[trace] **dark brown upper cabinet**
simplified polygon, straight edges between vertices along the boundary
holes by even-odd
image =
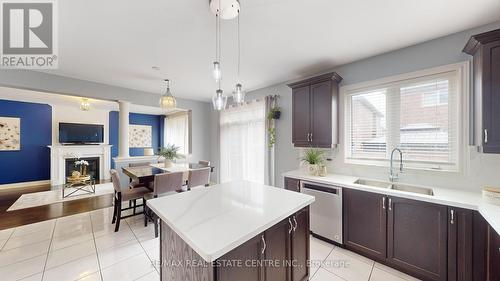
[[[475,138],[473,143],[476,145],[481,145],[484,153],[500,153],[500,109],[500,70],[500,29],[472,36],[464,48],[464,52],[473,56],[474,72],[474,91],[473,98],[474,126]]]
[[[337,73],[333,72],[287,85],[292,89],[292,142],[295,147],[311,147],[330,148],[338,143],[338,114],[339,84],[342,79]]]

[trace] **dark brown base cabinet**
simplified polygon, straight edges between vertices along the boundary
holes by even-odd
[[[299,192],[300,192],[300,180],[292,178],[285,177],[284,180],[284,188],[288,190]]]
[[[206,266],[181,267],[167,266],[170,261],[184,260],[197,261],[203,260],[184,241],[163,222],[161,224],[161,260],[166,264],[161,266],[161,280],[220,281],[305,281],[309,279],[309,269],[308,265],[309,255],[309,207],[306,207],[280,222],[226,254],[212,264],[205,264]],[[241,261],[240,266],[235,261]]]
[[[487,267],[487,281],[500,281],[500,235],[489,225],[488,237],[488,241],[487,260],[488,260]]]
[[[472,211],[459,209],[436,204],[373,193],[348,189],[344,189],[344,243],[346,248],[421,279],[426,280],[472,280]]]
[[[386,257],[386,221],[385,196],[379,194],[347,189],[343,189],[344,240],[345,247],[349,249],[364,255],[375,260],[384,261]]]

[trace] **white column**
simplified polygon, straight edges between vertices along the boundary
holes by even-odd
[[[123,158],[129,157],[129,121],[130,103],[125,101],[119,101],[119,153],[118,157]]]

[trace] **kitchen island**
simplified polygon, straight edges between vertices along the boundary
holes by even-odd
[[[147,202],[148,207],[161,218],[160,247],[160,269],[161,280],[254,281],[260,280],[287,281],[301,281],[309,278],[309,205],[314,201],[314,197],[260,184],[242,181],[226,183],[154,199]]]

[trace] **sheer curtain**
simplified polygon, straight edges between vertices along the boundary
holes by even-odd
[[[221,182],[227,182],[233,180],[246,180],[261,183],[266,183],[265,177],[266,171],[266,129],[265,102],[261,100],[257,100],[238,107],[233,107],[223,111],[220,114],[220,155],[221,153],[220,174]]]
[[[188,113],[182,113],[178,114],[168,115],[165,120],[165,144],[173,144],[180,147],[179,153],[185,156],[189,154],[189,122]]]

